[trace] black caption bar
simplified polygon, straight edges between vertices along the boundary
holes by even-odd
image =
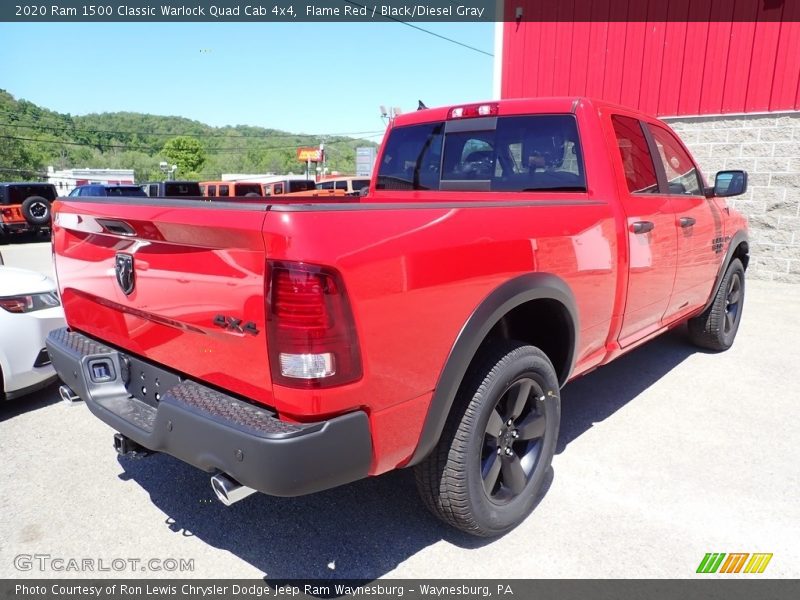
[[[0,21],[15,22],[211,22],[369,22],[390,20],[415,21],[456,21],[491,22],[497,20],[498,3],[493,0],[462,0],[458,2],[405,2],[393,0],[379,2],[335,1],[251,0],[181,1],[131,0],[106,4],[103,0],[58,0],[44,3],[39,0],[28,2],[17,0],[4,0],[0,6]]]
[[[184,579],[114,580],[65,579],[55,580],[0,580],[0,597],[10,600],[69,600],[93,598],[99,600],[132,600],[162,598],[194,600],[200,598],[207,600],[266,598],[369,598],[384,600],[400,598],[431,599],[480,599],[593,600],[645,599],[652,600],[749,600],[768,597],[772,600],[794,599],[800,596],[800,581],[794,580],[697,578],[680,580],[401,580],[384,579],[351,581],[345,580],[188,580]]]
[[[392,20],[411,22],[626,22],[729,22],[736,21],[759,22],[800,21],[800,0],[741,0],[726,2],[719,0],[679,0],[668,3],[663,0],[505,0],[408,1],[390,0],[304,0],[300,1],[286,0],[117,0],[109,3],[105,0],[1,0],[0,5],[0,22],[346,22],[378,22]]]

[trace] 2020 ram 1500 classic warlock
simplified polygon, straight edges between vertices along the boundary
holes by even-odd
[[[397,117],[386,134],[367,196],[345,202],[303,198],[221,202],[159,199],[62,199],[56,203],[53,244],[59,285],[69,327],[50,335],[48,351],[70,394],[81,396],[95,415],[115,429],[118,452],[164,451],[208,472],[217,495],[228,504],[256,491],[282,496],[307,494],[401,467],[415,467],[417,484],[428,507],[446,522],[475,535],[494,536],[510,530],[530,512],[552,459],[559,431],[561,386],[685,321],[693,343],[720,351],[732,345],[742,313],[748,247],[746,222],[724,199],[746,190],[744,171],[719,172],[709,188],[686,148],[664,122],[624,108],[582,98],[512,100],[423,110]]]

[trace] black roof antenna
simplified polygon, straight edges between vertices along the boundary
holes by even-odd
[[[417,110],[423,110],[428,108],[424,103],[422,100],[418,100],[418,105]]]

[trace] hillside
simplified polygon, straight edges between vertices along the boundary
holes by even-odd
[[[18,100],[0,88],[0,180],[39,179],[49,164],[56,167],[133,168],[139,181],[162,178],[158,162],[183,162],[164,146],[175,138],[193,154],[177,173],[178,178],[216,179],[224,172],[275,173],[302,172],[304,166],[296,160],[296,148],[300,146],[316,146],[324,140],[326,151],[326,165],[331,171],[355,172],[355,147],[375,145],[372,141],[349,137],[294,134],[283,131],[243,125],[215,127],[180,117],[123,112],[76,116],[54,112],[24,100]]]

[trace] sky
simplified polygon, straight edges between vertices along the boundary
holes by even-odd
[[[54,111],[76,115],[98,112],[130,111],[187,117],[215,126],[243,124],[311,134],[374,132],[379,140],[384,125],[380,117],[380,105],[414,111],[421,98],[429,107],[490,99],[492,94],[493,58],[396,22],[379,23],[0,23],[0,89]],[[420,23],[420,27],[492,54],[494,41],[494,23]]]

